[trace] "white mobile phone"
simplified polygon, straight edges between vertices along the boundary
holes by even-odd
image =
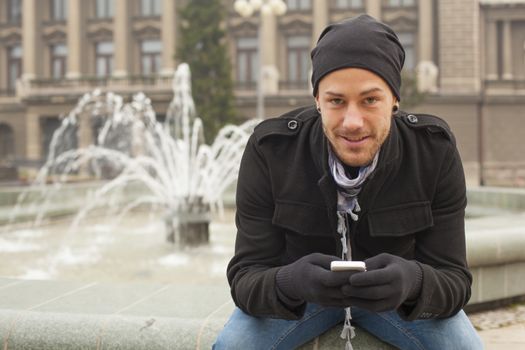
[[[366,267],[365,262],[361,261],[332,261],[331,264],[331,271],[366,271]]]

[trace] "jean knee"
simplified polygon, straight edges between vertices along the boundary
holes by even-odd
[[[247,349],[251,347],[246,347],[247,344],[244,344],[245,338],[241,337],[237,332],[229,332],[225,327],[219,334],[215,342],[212,347],[213,350],[226,350]]]
[[[482,341],[481,338],[477,332],[473,329],[468,335],[464,333],[464,336],[456,338],[454,344],[454,345],[456,349],[467,350],[480,350],[484,349],[484,346]]]
[[[218,335],[212,348],[215,350],[221,350],[225,349],[230,350],[236,350],[257,349],[268,348],[265,346],[261,346],[260,342],[264,343],[264,339],[261,339],[260,332],[254,331],[246,327],[246,324],[243,324],[230,319]]]

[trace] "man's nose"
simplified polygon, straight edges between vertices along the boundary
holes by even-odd
[[[352,104],[349,104],[345,111],[343,123],[343,127],[349,130],[354,130],[359,129],[363,127],[364,123],[363,117],[361,112],[358,107]]]

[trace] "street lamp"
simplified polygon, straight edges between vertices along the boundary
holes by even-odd
[[[256,115],[258,119],[262,119],[265,117],[264,106],[264,98],[263,81],[264,75],[263,54],[262,29],[261,31],[262,21],[262,16],[273,15],[279,16],[285,14],[287,9],[286,3],[282,0],[236,0],[234,4],[234,8],[237,13],[243,17],[248,18],[258,11],[259,11],[261,16],[258,29],[258,56],[259,76],[257,82],[257,110]]]

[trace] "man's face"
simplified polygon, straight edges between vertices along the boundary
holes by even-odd
[[[316,99],[317,103],[321,110],[322,123],[324,132],[338,158],[347,165],[356,167],[365,166],[370,163],[389,134],[392,115],[392,109],[396,101],[389,87],[384,80],[375,74],[367,70],[356,68],[345,68],[333,72],[322,78],[319,84]]]

